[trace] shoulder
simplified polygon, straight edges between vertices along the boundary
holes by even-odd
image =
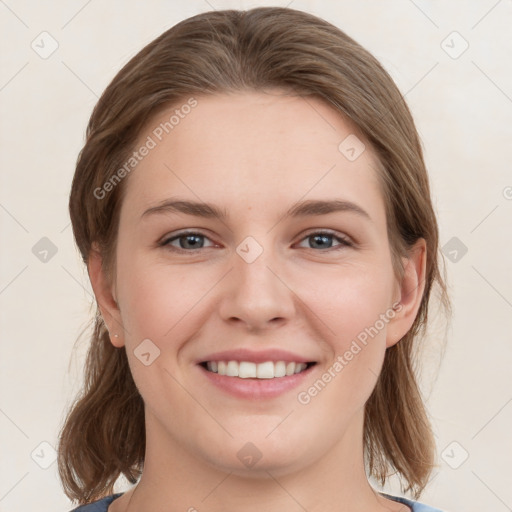
[[[116,498],[120,497],[123,493],[116,493],[91,503],[77,507],[69,512],[108,512],[108,507]]]
[[[379,493],[386,497],[393,500],[407,505],[411,508],[412,512],[444,512],[439,509],[434,508],[422,503],[405,498],[401,497],[392,496],[384,493]]]

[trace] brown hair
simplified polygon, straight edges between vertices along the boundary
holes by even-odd
[[[263,7],[244,11],[228,10],[203,13],[180,22],[145,47],[122,68],[99,99],[88,124],[86,142],[78,158],[69,200],[69,209],[76,242],[86,265],[93,242],[98,243],[107,277],[115,280],[115,252],[120,207],[128,176],[101,199],[93,192],[103,186],[126,162],[141,131],[158,112],[191,96],[277,87],[300,95],[317,97],[334,107],[358,129],[378,157],[395,273],[402,276],[401,258],[418,238],[426,239],[427,262],[424,292],[418,314],[410,331],[395,345],[387,349],[382,370],[375,388],[365,407],[364,440],[368,473],[384,484],[391,471],[397,472],[406,482],[405,492],[413,491],[416,499],[425,486],[434,463],[434,438],[414,371],[415,349],[420,333],[424,333],[432,285],[437,283],[445,310],[450,311],[450,304],[438,260],[438,227],[430,196],[428,179],[418,135],[408,107],[393,80],[374,57],[334,25],[307,13],[287,8]],[[72,405],[61,430],[58,451],[58,469],[67,496],[81,504],[90,502],[112,493],[117,478],[122,474],[133,484],[142,473],[145,451],[144,404],[131,375],[125,350],[113,347],[97,307],[91,341],[86,361],[83,390]]]

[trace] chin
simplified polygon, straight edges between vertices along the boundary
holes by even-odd
[[[279,475],[292,473],[302,465],[306,465],[310,456],[303,450],[313,448],[311,443],[305,443],[304,439],[311,439],[305,434],[300,439],[294,440],[288,435],[285,442],[274,430],[270,436],[264,437],[273,429],[267,429],[263,435],[261,429],[253,435],[249,432],[245,435],[238,434],[234,439],[230,439],[228,443],[217,443],[217,446],[223,446],[221,452],[212,452],[211,447],[204,447],[203,456],[213,466],[220,471],[232,473],[241,477],[262,478],[268,478],[268,473]]]

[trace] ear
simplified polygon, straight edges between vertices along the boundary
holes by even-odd
[[[109,332],[110,338],[113,345],[118,348],[124,346],[124,333],[120,310],[115,298],[114,284],[110,284],[105,274],[102,264],[103,259],[96,243],[94,243],[89,254],[87,266],[90,280],[101,314]],[[114,336],[116,333],[118,337]]]
[[[424,239],[420,238],[409,251],[408,257],[403,257],[404,269],[404,274],[400,284],[398,282],[398,297],[394,304],[399,303],[395,309],[395,314],[388,324],[387,328],[386,347],[390,347],[394,345],[405,336],[412,326],[417,315],[422,299],[425,286],[426,258],[426,243]]]

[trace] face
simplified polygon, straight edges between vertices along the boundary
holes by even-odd
[[[387,348],[397,342],[410,328],[419,304],[418,278],[425,263],[419,256],[400,284],[393,274],[384,203],[377,176],[377,162],[367,142],[363,151],[361,135],[334,110],[319,100],[290,96],[278,91],[195,97],[198,103],[167,133],[161,129],[179,105],[158,115],[141,135],[137,149],[151,139],[154,143],[130,174],[120,215],[114,284],[102,287],[101,274],[91,258],[91,278],[107,324],[120,337],[112,342],[125,347],[134,379],[146,405],[147,435],[159,436],[159,446],[178,450],[215,467],[241,474],[250,470],[246,456],[262,457],[256,468],[277,473],[303,468],[336,449],[350,435],[360,441],[364,405],[376,383]],[[195,207],[185,203],[208,203]],[[117,304],[108,301],[109,292]]]

